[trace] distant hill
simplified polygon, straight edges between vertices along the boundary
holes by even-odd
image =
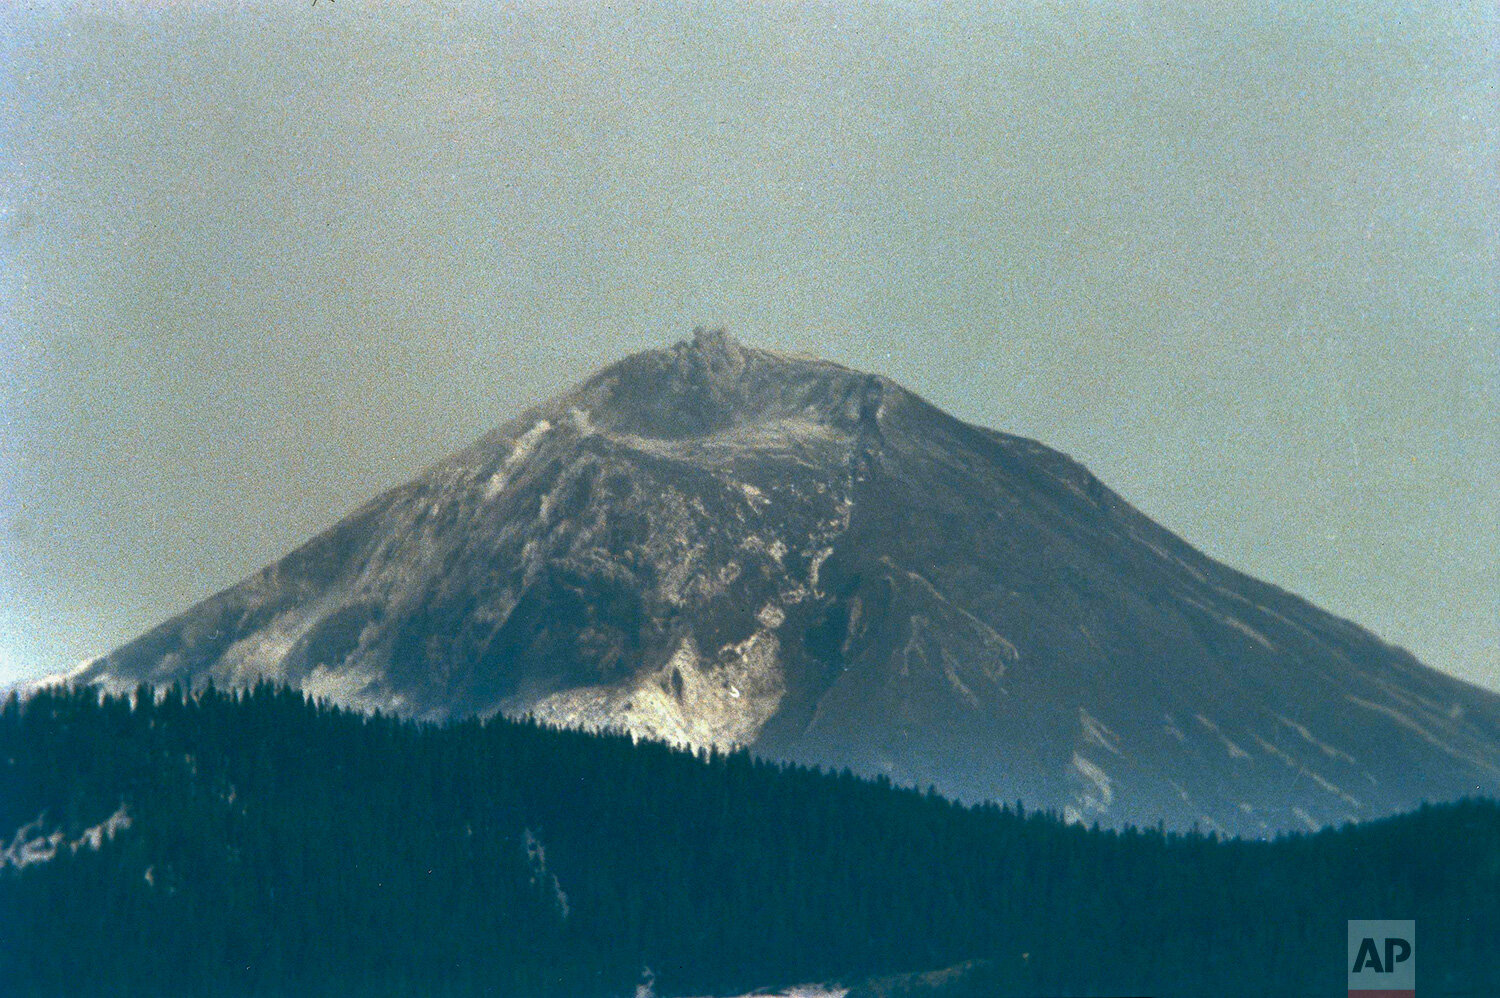
[[[701,332],[690,342],[629,357],[373,501],[275,564],[90,665],[76,678],[120,689],[139,683],[244,686],[265,677],[350,706],[430,719],[508,713],[584,727],[613,727],[696,747],[747,748],[769,758],[840,767],[971,800],[1024,801],[1084,823],[1197,826],[1253,837],[1377,817],[1433,801],[1500,792],[1500,696],[1440,674],[1350,623],[1211,560],[1131,507],[1076,462],[1035,442],[959,422],[887,379],[824,362],[748,348],[720,333]]]
[[[1327,995],[1343,988],[1347,918],[1417,919],[1424,994],[1500,994],[1500,807],[1480,800],[1273,842],[1221,841],[1195,834],[1096,831],[995,805],[966,808],[929,794],[712,751],[700,753],[499,719],[428,726],[317,707],[295,692],[262,686],[248,692],[101,700],[90,691],[47,691],[0,706],[0,959],[6,995],[382,995],[631,996],[648,971],[659,996],[742,994],[756,988],[815,981],[852,987],[855,995]]]

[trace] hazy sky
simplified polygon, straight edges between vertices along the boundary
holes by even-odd
[[[964,419],[1040,439],[1077,457],[1136,505],[1210,554],[1348,616],[1438,667],[1500,691],[1500,18],[1494,3],[1227,3],[532,5],[160,2],[92,5],[11,2],[0,9],[0,682],[43,673],[107,650],[274,559],[360,502],[611,360],[721,322],[747,343],[807,351],[890,376]]]

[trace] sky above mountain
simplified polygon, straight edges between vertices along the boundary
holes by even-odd
[[[1490,3],[1372,4],[1337,12],[1270,3],[1157,6],[1136,4],[531,5],[134,3],[7,6],[0,14],[0,683],[56,670],[115,646],[279,556],[364,500],[616,357],[722,323],[745,343],[811,353],[891,377],[963,419],[1036,438],[1072,454],[1149,515],[1212,555],[1355,620],[1445,671],[1500,690],[1500,69],[1500,15]]]

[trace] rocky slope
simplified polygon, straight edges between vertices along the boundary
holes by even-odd
[[[1209,559],[1126,504],[1075,461],[1032,441],[964,424],[882,377],[741,346],[721,333],[698,333],[691,342],[630,357],[366,505],[289,556],[86,667],[75,679],[121,686],[141,681],[242,684],[267,676],[352,706],[437,718],[505,710],[578,726],[624,726],[640,734],[879,774],[970,799],[1022,800],[1087,822],[1193,824],[1251,836],[1385,814],[1424,801],[1500,792],[1500,697],[1438,673],[1352,624]]]

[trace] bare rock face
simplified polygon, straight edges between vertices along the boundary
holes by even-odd
[[[1500,792],[1500,697],[1433,671],[1354,625],[1211,560],[1141,515],[1075,462],[1035,442],[960,423],[884,378],[746,347],[719,333],[698,333],[691,342],[630,357],[371,502],[292,554],[89,666],[80,679],[127,687],[139,682],[238,685],[269,677],[350,706],[435,718],[505,711],[583,727],[623,727],[647,736],[877,774],[969,799],[1019,800],[1086,822],[1194,825],[1252,836],[1382,815],[1426,801]]]

